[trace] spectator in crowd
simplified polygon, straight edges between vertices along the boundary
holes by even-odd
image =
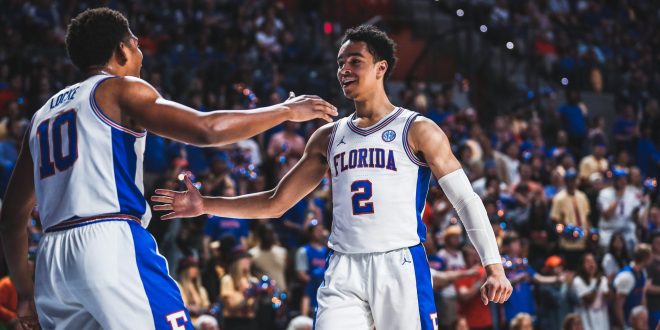
[[[604,274],[608,279],[608,283],[612,283],[615,277],[620,271],[624,267],[629,264],[630,260],[624,239],[623,234],[619,232],[615,232],[611,237],[607,251],[603,258],[601,263]]]
[[[508,301],[504,304],[505,318],[507,323],[512,321],[514,317],[520,313],[525,313],[534,316],[536,315],[536,306],[532,292],[532,288],[533,283],[539,283],[548,284],[560,282],[563,278],[559,275],[551,276],[545,276],[538,273],[528,264],[528,260],[522,256],[522,248],[520,238],[514,233],[507,233],[502,242],[503,259],[503,263],[507,277],[511,282],[513,286],[513,292]]]
[[[466,318],[461,316],[462,317],[458,317],[450,327],[449,329],[456,330],[469,330],[470,328],[468,322]]]
[[[532,330],[534,329],[533,324],[533,319],[531,315],[526,313],[519,313],[511,320],[511,324],[510,329],[513,330]]]
[[[647,319],[648,317],[648,329],[655,329],[660,322],[660,231],[657,231],[652,234],[650,241],[652,252],[652,259],[647,268],[647,287],[645,291],[646,304],[648,312]]]
[[[256,313],[256,300],[255,296],[256,292],[257,279],[251,275],[251,265],[252,261],[250,255],[239,247],[235,252],[234,260],[229,268],[229,272],[221,278],[221,300],[224,306],[223,311],[223,315],[226,326],[222,329],[233,330],[256,330],[256,323],[255,319]]]
[[[315,308],[317,304],[316,299],[316,293],[324,278],[325,265],[327,256],[329,252],[326,243],[327,239],[325,229],[318,220],[312,220],[309,225],[307,230],[309,243],[299,248],[296,254],[296,272],[299,280],[304,287],[303,296],[300,309],[302,315],[309,315]]]
[[[184,304],[188,310],[192,318],[194,323],[197,317],[207,312],[210,306],[210,302],[207,291],[202,284],[200,271],[198,261],[195,257],[187,257],[180,260],[178,268],[178,279],[177,283],[183,299]]]
[[[0,279],[0,326],[9,329],[21,329],[17,313],[18,296],[16,289],[9,276],[6,276]]]
[[[576,276],[573,281],[572,287],[579,300],[577,311],[582,321],[585,330],[592,330],[601,329],[606,330],[610,328],[608,311],[607,309],[609,288],[607,278],[600,273],[595,257],[590,253],[585,253],[581,259],[581,263]]]
[[[561,119],[563,125],[566,129],[572,154],[582,154],[583,148],[587,135],[587,124],[586,120],[588,112],[587,108],[581,101],[580,96],[580,92],[576,90],[569,90],[567,93],[567,103],[562,106],[558,109],[558,113]]]
[[[444,247],[436,254],[445,261],[445,270],[451,271],[466,270],[466,264],[462,253],[460,249],[462,230],[460,226],[456,225],[451,225],[445,229],[443,233]],[[441,290],[441,304],[442,308],[439,310],[444,310],[447,316],[439,319],[440,326],[448,327],[454,323],[458,316],[458,307],[456,287],[453,285],[448,285]]]
[[[582,320],[579,314],[575,313],[572,313],[567,315],[563,321],[561,329],[564,330],[582,330],[584,329]]]
[[[600,246],[606,248],[613,233],[619,231],[622,233],[626,243],[626,248],[631,252],[637,241],[635,234],[635,223],[633,220],[633,211],[640,206],[640,197],[633,188],[628,185],[628,170],[614,168],[612,172],[613,178],[613,185],[600,191],[598,198],[598,204],[601,215],[599,222]]]
[[[209,260],[210,256],[210,244],[214,241],[219,241],[221,237],[228,235],[234,237],[240,245],[246,246],[248,237],[250,232],[250,224],[249,220],[241,219],[226,218],[214,216],[206,216],[208,218],[204,227],[203,244],[203,260]]]
[[[649,327],[649,322],[647,309],[643,305],[639,305],[632,309],[629,322],[630,322],[630,329],[635,330],[645,330],[654,329]]]
[[[593,141],[592,144],[592,154],[585,157],[580,160],[579,169],[579,176],[582,185],[589,184],[589,179],[592,174],[595,173],[605,174],[609,168],[609,161],[605,158],[607,150],[604,141]]]
[[[277,174],[276,177],[278,181],[290,170],[292,166],[296,164],[304,152],[305,140],[298,132],[301,124],[293,122],[286,122],[282,131],[275,134],[271,137],[267,150],[267,155],[275,165]]]
[[[479,257],[474,247],[468,243],[462,249],[465,261],[466,268],[476,268],[476,273],[470,276],[466,276],[458,279],[454,283],[457,294],[457,298],[459,303],[458,314],[466,319],[470,329],[487,329],[492,328],[493,322],[490,307],[484,304],[480,299],[480,295],[479,291],[486,278],[484,269],[481,265]]]
[[[651,261],[652,257],[652,251],[650,246],[645,243],[640,243],[635,249],[633,256],[633,261],[622,269],[616,276],[614,280],[614,286],[616,294],[613,308],[615,317],[616,325],[622,327],[631,325],[629,322],[632,309],[636,306],[641,305],[647,280],[646,272],[645,270]]]
[[[210,315],[200,315],[193,323],[195,330],[220,330],[218,322],[215,317],[214,317]]]
[[[559,249],[567,263],[567,268],[571,270],[575,270],[577,265],[575,260],[579,260],[580,256],[586,251],[591,227],[588,220],[589,219],[590,207],[586,194],[577,189],[577,172],[572,167],[566,170],[564,177],[566,188],[558,193],[553,199],[550,215],[551,220],[557,224],[557,230],[560,234],[559,243]]]
[[[548,284],[542,284],[537,287],[537,291],[538,308],[544,312],[538,314],[538,324],[540,329],[559,329],[564,318],[572,308],[572,302],[570,298],[570,288],[568,284],[570,280]],[[561,257],[554,255],[549,257],[545,261],[543,271],[543,275],[550,276],[559,276],[564,272],[563,261]]]
[[[292,319],[286,329],[287,330],[312,330],[313,328],[313,321],[310,317],[302,315],[296,317]]]
[[[257,229],[257,233],[258,245],[250,249],[249,252],[252,257],[253,272],[255,276],[260,277],[266,275],[273,279],[280,290],[287,292],[287,284],[285,276],[285,269],[287,261],[287,250],[279,245],[275,231],[270,223],[261,223]]]

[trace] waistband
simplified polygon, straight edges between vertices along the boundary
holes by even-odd
[[[47,233],[71,229],[74,228],[84,226],[95,223],[111,221],[131,221],[135,222],[140,225],[142,225],[141,220],[135,216],[120,214],[113,214],[109,215],[103,215],[91,217],[78,218],[67,220],[56,225],[50,227],[44,230],[45,233]]]

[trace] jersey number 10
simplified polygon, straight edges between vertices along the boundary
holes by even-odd
[[[43,179],[55,174],[55,169],[61,172],[70,168],[77,159],[77,123],[76,112],[73,110],[69,110],[60,114],[53,119],[51,124],[51,118],[40,123],[37,128],[38,141],[40,154],[39,165],[40,178]],[[54,161],[51,158],[51,146],[53,150],[52,154]]]
[[[368,180],[356,180],[351,185],[351,191],[355,193],[352,196],[352,206],[354,215],[370,214],[374,214],[374,207],[373,202],[368,202],[372,196],[372,183]]]

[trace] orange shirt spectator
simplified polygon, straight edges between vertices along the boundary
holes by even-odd
[[[476,267],[480,267],[477,274],[464,277],[457,279],[454,284],[456,288],[459,305],[459,315],[467,319],[470,329],[480,329],[492,327],[493,323],[492,315],[489,305],[484,305],[480,296],[480,288],[486,278],[485,269],[480,266],[480,260],[475,248],[468,244],[463,250],[465,260],[467,268]]]
[[[0,280],[0,325],[6,325],[13,324],[13,322],[16,322],[17,316],[17,305],[18,301],[17,292],[15,287],[10,278],[7,276]]]

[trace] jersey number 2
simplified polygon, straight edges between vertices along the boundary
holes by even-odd
[[[352,196],[352,200],[353,214],[356,215],[366,214],[370,214],[374,213],[374,209],[373,202],[368,202],[372,196],[372,183],[368,180],[356,180],[351,185],[351,192],[355,192]]]
[[[52,120],[48,119],[40,123],[37,129],[40,155],[39,164],[40,177],[43,179],[54,174],[56,167],[59,172],[69,169],[77,159],[77,120],[75,110],[70,110],[60,114]],[[51,159],[51,146],[53,150],[52,155],[53,159]]]

